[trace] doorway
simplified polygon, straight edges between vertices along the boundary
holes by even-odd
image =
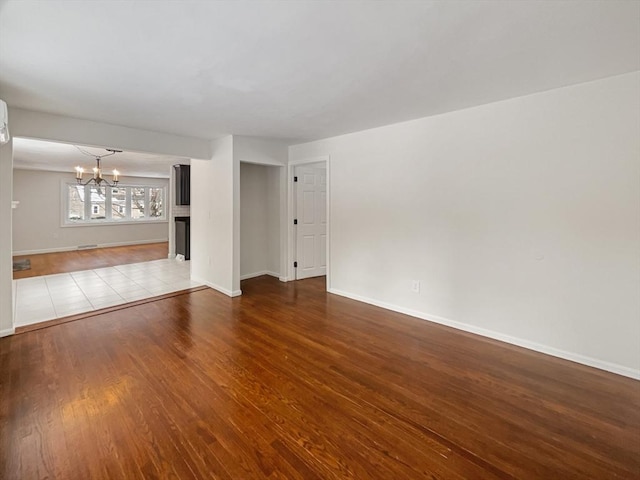
[[[329,157],[319,157],[292,163],[289,167],[289,245],[288,251],[289,261],[288,280],[297,280],[314,277],[326,276],[327,290],[330,285],[329,260],[330,245],[329,220]]]
[[[294,222],[296,234],[296,241],[295,245],[296,253],[295,268],[296,280],[326,275],[327,215],[326,190],[327,176],[325,163],[321,162],[316,164],[302,165],[294,167],[295,217]]]
[[[181,158],[135,152],[120,152],[101,165],[105,172],[102,183],[91,182],[76,165],[84,165],[89,168],[106,148],[14,137],[12,183],[15,209],[12,216],[13,257],[15,262],[14,274],[13,326],[19,327],[155,296],[194,286],[190,280],[189,262],[179,263],[168,259],[167,231],[175,212],[171,204],[172,195],[169,173],[174,163],[185,161]],[[110,173],[113,167],[119,167],[122,173]],[[117,184],[116,176],[125,173]]]
[[[245,280],[264,275],[281,278],[281,185],[282,167],[241,161],[240,166],[240,279]]]

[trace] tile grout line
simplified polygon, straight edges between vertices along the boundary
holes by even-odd
[[[111,283],[115,278],[104,278],[94,269],[40,276],[45,288],[44,292],[49,303],[46,308],[53,314],[52,318],[39,319],[35,321],[27,316],[27,325],[33,325],[39,323],[68,317],[70,315],[81,315],[131,302],[147,300],[156,296],[168,294],[188,288],[194,288],[202,286],[198,284],[194,285],[190,277],[190,264],[176,268],[171,262],[143,262],[109,267],[119,280],[124,280],[141,293],[142,297],[134,296],[129,299],[124,297]],[[88,309],[79,312],[69,313],[59,313],[64,310],[57,308],[51,288],[53,287],[46,279],[56,277],[61,279],[63,283],[71,279],[73,284],[82,294],[81,298],[88,303]],[[95,305],[83,288],[83,277],[90,283],[95,280],[112,291],[115,296],[105,294],[105,298],[117,298],[117,303],[110,305]],[[24,291],[25,285],[21,285],[20,280],[28,280],[35,277],[31,277],[27,279],[16,279],[14,310],[13,315],[14,325],[22,322],[18,315],[20,308],[18,301],[20,286]],[[73,273],[85,273],[77,278]],[[143,277],[140,282],[132,277]],[[144,287],[152,283],[154,287]],[[88,284],[84,286],[90,290]],[[65,302],[60,302],[62,307]],[[123,267],[121,271],[118,267]]]
[[[50,288],[49,290],[49,285],[47,282],[47,286],[53,306],[56,317],[57,318],[61,318],[61,316],[58,312],[58,307],[57,309],[56,304],[53,300],[53,293],[52,295]],[[71,274],[71,273],[66,272],[66,276],[67,274],[80,290],[80,291],[83,295],[88,302],[88,300],[85,295],[84,292],[78,286],[76,281]],[[91,306],[90,302],[89,303]]]
[[[126,299],[115,290],[107,280],[101,277],[95,269],[91,270],[91,272],[110,289],[111,289],[116,296],[123,302],[126,302]],[[78,282],[74,276],[74,280],[89,302],[92,307],[92,310],[97,310],[104,307],[99,307],[95,306],[91,300],[87,295]]]
[[[140,288],[146,292],[150,295],[154,295],[133,279],[126,274],[125,272],[121,271],[115,266],[114,268],[127,278],[134,283]],[[132,265],[139,265],[137,264],[129,264]],[[125,301],[127,301],[126,298]]]
[[[49,295],[49,299],[53,308],[55,318],[58,318],[58,314],[53,301],[53,297],[51,291],[49,287],[49,283],[45,280],[51,275],[46,275],[42,277],[44,278],[43,279]]]
[[[76,279],[73,275],[73,272],[70,272],[69,274],[74,282],[78,288],[82,293],[86,300],[89,304],[91,306],[91,310],[95,310],[94,306],[91,302],[87,295],[82,288]],[[56,318],[62,318],[57,315],[57,310],[56,313]],[[92,272],[95,274],[94,270],[89,270]],[[54,307],[55,309],[55,305],[54,303]],[[78,313],[82,313],[84,312],[80,312]]]

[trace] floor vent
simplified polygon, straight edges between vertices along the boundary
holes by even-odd
[[[78,250],[91,249],[98,248],[98,245],[96,244],[90,244],[86,245],[81,245],[77,247]]]

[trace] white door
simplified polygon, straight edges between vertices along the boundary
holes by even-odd
[[[300,279],[318,276],[326,275],[326,189],[327,179],[325,166],[299,166],[294,169],[296,196],[296,213],[294,222],[296,231],[296,279]]]

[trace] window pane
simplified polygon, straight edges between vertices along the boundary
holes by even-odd
[[[131,216],[133,219],[144,218],[145,214],[145,187],[131,187]]]
[[[80,185],[68,185],[68,220],[73,221],[84,220],[84,186]]]
[[[105,189],[98,187],[92,186],[90,187],[91,201],[91,219],[106,219],[105,203],[106,187]]]
[[[126,218],[126,188],[117,187],[119,188],[111,188],[111,200],[112,204],[111,211],[111,216],[113,220],[118,220]]]
[[[149,201],[150,213],[150,217],[155,218],[163,216],[163,188],[150,188],[150,197]]]

